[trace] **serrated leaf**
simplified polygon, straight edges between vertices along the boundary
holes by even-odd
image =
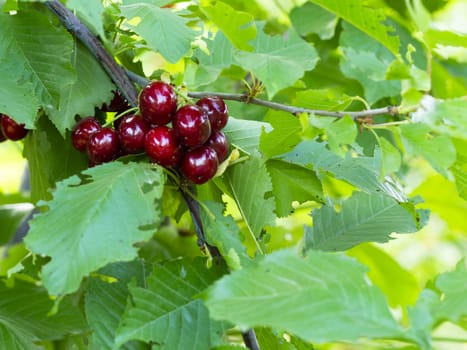
[[[136,339],[147,342],[152,342],[154,348],[180,350],[190,349],[197,350],[205,350],[214,345],[219,344],[224,330],[225,323],[211,320],[202,300],[195,297],[224,273],[223,268],[216,265],[207,270],[205,259],[201,258],[172,261],[156,265],[151,274],[147,279],[145,288],[130,285],[130,290],[133,300],[133,304],[128,305],[117,334],[116,342],[118,346],[129,340]]]
[[[365,267],[353,260],[341,255],[310,251],[306,258],[299,257],[292,249],[270,253],[256,265],[236,271],[222,278],[204,293],[204,298],[212,316],[216,319],[227,320],[239,325],[243,329],[261,325],[288,332],[312,342],[351,341],[361,337],[373,338],[398,337],[402,336],[402,331],[391,315],[382,293],[376,287],[368,285],[365,276]]]
[[[415,217],[407,210],[392,198],[381,194],[369,194],[362,192],[356,192],[348,199],[343,201],[339,213],[331,206],[324,206],[312,212],[313,226],[305,228],[306,242],[307,248],[329,251],[342,251],[364,242],[388,242],[392,233],[407,233],[416,232],[419,228]]]
[[[2,85],[12,90],[0,95],[0,110],[9,115],[18,122],[25,124],[27,128],[33,128],[37,112],[40,106],[48,112],[55,111],[59,108],[59,102],[63,88],[75,81],[75,75],[70,60],[73,48],[73,42],[71,37],[64,28],[55,27],[43,13],[32,11],[21,11],[16,15],[11,16],[0,12],[0,39],[1,75],[7,79]]]
[[[399,170],[401,166],[402,158],[399,150],[389,142],[386,138],[382,137],[378,137],[377,140],[380,147],[381,153],[382,162],[381,167],[381,176],[383,177]]]
[[[350,116],[346,116],[336,120],[332,123],[325,127],[325,132],[328,139],[328,143],[329,147],[333,152],[338,154],[341,153],[340,146],[344,145],[348,145],[352,144],[355,140],[357,136],[357,126],[354,120]]]
[[[310,2],[306,2],[303,6],[294,8],[290,13],[290,19],[293,25],[300,36],[306,36],[312,33],[316,33],[323,40],[331,39],[334,35],[336,26],[338,22],[338,18],[333,14],[318,6]]]
[[[330,89],[308,89],[310,90],[298,91],[295,97],[294,105],[311,109],[315,109],[333,111],[344,110],[352,103],[352,98],[336,90]]]
[[[12,286],[7,286],[4,280],[0,280],[0,336],[1,346],[5,349],[22,349],[20,350],[39,349],[33,345],[33,341],[44,340],[56,340],[61,339],[68,334],[85,332],[87,327],[83,316],[78,307],[72,304],[71,300],[66,298],[61,301],[57,313],[50,315],[49,314],[54,305],[53,301],[48,295],[46,290],[33,284],[17,280],[14,281]],[[11,345],[5,348],[5,344]]]
[[[270,98],[282,89],[291,85],[303,76],[305,72],[313,69],[318,61],[318,56],[317,52],[311,44],[306,42],[297,35],[293,30],[289,30],[286,40],[279,36],[272,36],[263,32],[263,25],[260,25],[256,39],[252,43],[254,48],[253,52],[239,51],[235,52],[235,61],[245,69],[250,71],[265,85],[267,93]]]
[[[445,134],[435,136],[430,134],[431,131],[429,126],[423,123],[412,123],[414,124],[401,125],[400,129],[402,138],[402,141],[407,153],[413,156],[421,156],[428,160],[435,170],[444,175],[446,175],[446,169],[450,167],[455,162],[456,156],[456,150],[449,136]]]
[[[270,123],[248,120],[243,120],[231,117],[229,119],[227,126],[223,130],[232,146],[237,148],[246,153],[251,154],[258,151],[260,140],[260,136],[263,130],[267,132],[272,130]]]
[[[233,198],[247,226],[250,233],[256,237],[259,237],[261,231],[265,226],[274,225],[275,219],[274,211],[275,206],[274,198],[271,197],[272,191],[272,183],[263,160],[258,157],[253,157],[248,160],[228,168],[224,175],[224,179]],[[262,202],[258,206],[258,200]]]
[[[227,264],[232,271],[250,265],[252,261],[248,254],[246,249],[239,234],[239,228],[232,216],[224,216],[223,214],[224,206],[219,203],[211,202],[204,203],[214,216],[209,215],[204,211],[201,212],[201,216],[206,237],[208,243],[218,248],[221,254],[224,258]]]
[[[231,6],[221,1],[216,1],[214,5],[202,4],[201,9],[204,14],[217,26],[236,48],[244,50],[251,50],[252,47],[249,42],[256,37],[256,27],[253,21],[254,17],[248,13],[234,10]]]
[[[314,3],[333,13],[342,18],[376,40],[387,48],[395,55],[397,55],[399,51],[399,41],[398,37],[392,34],[393,28],[382,23],[386,18],[383,8],[372,8],[368,3],[355,0],[343,0],[334,2],[330,2],[326,0],[310,0]]]
[[[95,349],[114,349],[116,332],[122,316],[127,305],[127,301],[130,294],[127,285],[135,278],[140,286],[145,278],[145,268],[144,263],[140,260],[136,260],[131,262],[120,262],[111,264],[99,270],[96,276],[89,278],[86,285],[85,304],[86,315],[89,325],[92,329],[92,336],[91,340]],[[130,345],[121,347],[121,349],[136,349]]]
[[[54,125],[45,117],[41,117],[38,121],[34,132],[29,134],[25,140],[23,154],[27,158],[30,174],[31,198],[34,203],[42,199],[49,199],[50,195],[49,191],[55,187],[55,183],[78,173],[87,167],[88,163],[87,157],[74,149],[70,137],[63,138],[58,132]]]
[[[101,0],[88,0],[84,2],[79,0],[68,0],[66,4],[68,8],[76,13],[77,17],[81,19],[88,27],[92,29],[94,33],[99,35],[103,39],[105,39],[103,16],[105,10]]]
[[[34,207],[31,203],[17,203],[13,204],[8,204],[0,205],[0,246],[4,245],[9,242],[12,237],[13,237],[22,221],[31,213]]]
[[[367,35],[354,27],[344,22],[343,25],[343,30],[339,40],[340,47],[343,53],[340,66],[344,74],[359,81],[365,90],[365,97],[371,105],[383,97],[400,95],[401,89],[401,82],[394,80],[386,80],[385,73],[390,65],[394,60],[394,56],[384,47]]]
[[[52,200],[41,204],[48,207],[47,211],[35,217],[30,223],[30,230],[24,241],[32,253],[50,256],[52,260],[44,266],[42,272],[44,284],[50,293],[56,295],[70,293],[78,288],[82,278],[111,262],[133,260],[138,252],[132,244],[149,239],[161,221],[160,204],[165,179],[161,169],[148,164],[112,162],[86,170],[82,173],[82,177],[74,176],[58,183]]]
[[[268,113],[263,121],[270,123],[273,128],[271,132],[262,131],[260,139],[260,149],[264,156],[267,158],[290,151],[294,147],[301,141],[300,132],[302,129],[299,119],[289,113],[273,111]]]
[[[132,5],[122,6],[120,8],[127,21],[138,17],[140,21],[134,25],[130,25],[147,43],[150,48],[161,53],[161,55],[170,62],[174,63],[181,59],[188,51],[191,47],[191,43],[195,39],[196,33],[186,25],[187,20],[181,17],[169,9],[165,9],[149,3],[137,3]]]
[[[461,198],[467,200],[467,140],[453,139],[454,144],[456,148],[457,157],[456,161],[453,165],[450,170],[451,170],[454,176],[458,193]]]
[[[99,107],[112,99],[114,87],[109,77],[100,64],[82,44],[77,41],[72,61],[73,65],[76,70],[77,76],[77,80],[72,84],[64,88],[61,94],[59,109],[50,113],[49,117],[62,135],[65,136],[66,130],[71,130],[76,123],[75,116],[80,115],[81,117],[94,116],[95,112],[95,107]]]
[[[292,202],[296,201],[300,203],[308,201],[324,202],[324,196],[321,182],[314,171],[301,166],[279,160],[268,160],[266,164],[269,173],[271,177],[276,206],[276,212],[279,217],[288,216],[293,209]]]

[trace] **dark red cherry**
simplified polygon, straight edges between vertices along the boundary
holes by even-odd
[[[153,81],[143,88],[139,96],[139,107],[142,117],[151,124],[156,125],[164,125],[170,122],[177,108],[177,97],[175,92],[171,86],[161,81]]]
[[[122,95],[120,91],[116,90],[118,91],[113,91],[114,94],[112,99],[109,104],[103,104],[101,108],[101,111],[106,112],[112,112],[121,113],[131,108],[124,96]]]
[[[214,149],[208,146],[202,146],[187,152],[183,158],[180,165],[180,170],[184,177],[196,184],[202,184],[208,181],[216,174],[219,164],[216,152]]]
[[[149,158],[154,162],[165,167],[176,167],[178,164],[182,156],[182,148],[176,135],[173,129],[171,129],[166,126],[156,126],[146,134],[145,147],[146,152]]]
[[[201,107],[194,105],[186,105],[177,110],[173,120],[173,128],[183,144],[189,148],[199,146],[205,143],[210,136],[211,130],[209,119],[204,111]]]
[[[90,136],[94,133],[101,129],[101,126],[98,121],[95,117],[87,117],[80,120],[75,126],[72,132],[72,141],[74,148],[81,152],[85,152],[86,151]]]
[[[27,134],[29,130],[24,127],[24,124],[20,124],[15,121],[7,115],[1,114],[0,124],[0,128],[2,133],[5,138],[10,140],[15,141],[23,139]]]
[[[227,157],[229,152],[229,144],[227,139],[225,135],[222,131],[214,131],[211,135],[207,142],[204,144],[214,149],[216,152],[219,162],[220,163],[224,161]]]
[[[204,109],[209,119],[211,124],[211,128],[213,131],[220,130],[225,127],[228,121],[229,112],[224,100],[216,96],[206,96],[197,101],[197,105]]]
[[[150,128],[149,124],[139,115],[129,115],[122,118],[122,120],[119,125],[118,133],[119,137],[120,145],[124,153],[129,154],[134,154],[143,152],[145,148],[145,137]]]
[[[97,165],[102,163],[111,161],[115,159],[119,156],[120,150],[118,133],[113,129],[109,127],[104,127],[94,133],[89,137],[89,141],[87,147],[87,153],[91,164]]]
[[[7,139],[3,133],[1,126],[2,113],[1,115],[0,113],[0,143],[6,141]]]

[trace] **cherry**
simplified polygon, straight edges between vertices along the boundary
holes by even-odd
[[[101,108],[101,111],[106,112],[112,112],[121,113],[131,108],[124,96],[123,96],[119,90],[115,90],[117,91],[113,91],[113,97],[111,101],[108,105],[104,103]]]
[[[75,126],[72,132],[72,141],[73,145],[78,151],[82,152],[86,151],[90,136],[94,133],[101,129],[101,126],[98,121],[95,117],[87,117],[80,120]]]
[[[122,120],[120,121],[118,131],[120,145],[124,153],[129,154],[134,154],[143,152],[145,148],[145,137],[150,128],[147,122],[139,115],[128,115],[120,119]]]
[[[176,167],[178,164],[182,156],[182,148],[176,135],[173,129],[171,129],[166,126],[156,126],[146,134],[145,147],[146,152],[150,159],[154,162],[165,167]]]
[[[139,96],[139,106],[142,117],[151,124],[156,125],[164,125],[170,122],[177,108],[177,97],[174,90],[170,85],[160,81],[153,81],[143,88]]]
[[[180,170],[184,177],[196,184],[202,184],[208,181],[216,174],[218,166],[218,160],[216,152],[212,147],[202,145],[204,146],[199,147],[187,152],[181,161]]]
[[[24,124],[20,124],[15,121],[7,115],[1,114],[0,124],[0,128],[4,137],[10,140],[15,141],[23,139],[27,134],[29,130],[24,127]]]
[[[1,126],[1,120],[3,116],[4,115],[0,114],[0,143],[6,141],[7,139],[3,133]]]
[[[229,152],[229,144],[227,139],[225,135],[222,131],[214,131],[211,135],[210,137],[205,144],[205,145],[210,147],[214,149],[216,152],[219,162],[219,163],[224,161],[227,157]]]
[[[212,131],[220,130],[225,127],[228,121],[229,112],[224,100],[216,96],[206,96],[197,101],[197,105],[204,109],[210,120]]]
[[[97,165],[106,162],[108,162],[117,158],[119,154],[120,150],[118,133],[113,129],[109,127],[105,127],[100,129],[94,133],[89,137],[89,141],[87,147],[87,153],[91,164]]]
[[[188,147],[194,147],[199,146],[206,142],[211,133],[211,128],[209,119],[204,111],[201,107],[194,105],[186,105],[177,110],[173,120],[173,128],[184,145]]]

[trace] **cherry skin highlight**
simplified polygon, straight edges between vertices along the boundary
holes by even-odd
[[[130,115],[123,117],[119,125],[118,132],[120,145],[124,153],[129,154],[135,154],[143,152],[145,148],[145,137],[150,128],[149,124],[139,115]]]
[[[194,105],[186,105],[177,110],[173,120],[173,128],[184,146],[190,148],[202,145],[207,141],[211,133],[211,128],[209,119],[204,111],[201,107]]]
[[[177,108],[177,97],[174,90],[170,85],[160,81],[153,81],[143,88],[139,96],[139,106],[142,117],[151,124],[156,126],[168,124],[171,120]]]
[[[75,126],[72,132],[72,141],[74,148],[81,152],[85,152],[86,151],[90,136],[96,132],[101,129],[101,125],[95,117],[87,117],[80,120]]]
[[[29,130],[24,127],[24,124],[20,124],[15,121],[7,115],[1,114],[0,124],[0,128],[2,133],[5,138],[13,141],[17,141],[23,139],[27,134]]]
[[[214,149],[208,146],[201,146],[186,153],[181,162],[180,167],[181,172],[184,177],[196,184],[202,184],[208,181],[216,174],[219,162],[218,161],[217,155]]]
[[[103,163],[111,161],[115,159],[119,156],[120,150],[118,133],[113,129],[109,127],[104,127],[94,133],[89,137],[89,141],[87,147],[87,153],[91,164],[97,165]]]
[[[152,129],[146,134],[145,145],[145,149],[148,156],[153,162],[165,167],[176,167],[179,163],[182,156],[182,148],[178,139],[173,129],[171,129],[166,126],[157,126]]]
[[[219,162],[220,163],[224,161],[227,157],[229,153],[229,144],[227,139],[225,135],[222,131],[214,131],[211,135],[210,137],[205,144],[205,145],[210,147],[214,149],[216,152]]]
[[[202,108],[207,114],[211,124],[212,131],[220,130],[224,128],[228,122],[228,118],[229,114],[228,109],[224,101],[220,98],[216,96],[207,96],[198,100],[196,104]]]

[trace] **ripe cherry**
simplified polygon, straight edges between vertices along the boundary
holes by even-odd
[[[82,152],[86,151],[90,136],[94,133],[101,129],[101,126],[98,121],[95,117],[87,117],[80,120],[75,126],[72,132],[72,141],[73,145],[78,151]]]
[[[24,124],[20,124],[15,121],[7,115],[1,114],[0,124],[0,128],[5,138],[14,141],[20,140],[24,138],[27,134],[29,130],[24,127]]]
[[[217,155],[214,149],[208,146],[202,146],[187,152],[183,158],[180,165],[180,170],[184,177],[196,184],[202,184],[208,181],[216,174],[218,166],[218,160]]]
[[[210,120],[212,131],[220,130],[225,127],[228,121],[229,112],[224,100],[216,96],[206,96],[197,101],[197,105],[204,109]]]
[[[201,107],[194,105],[186,105],[177,110],[173,120],[173,128],[183,144],[189,148],[199,146],[205,143],[210,136],[211,130],[209,119],[204,111]]]
[[[176,135],[173,129],[171,129],[166,126],[156,126],[146,134],[145,147],[146,152],[149,158],[154,162],[165,167],[176,167],[178,164],[182,156],[182,148]]]
[[[139,96],[139,106],[142,117],[151,124],[156,125],[164,125],[170,122],[177,108],[177,97],[174,90],[170,85],[160,81],[153,81],[143,88]]]
[[[2,116],[0,113],[0,143],[6,141],[7,139],[3,133],[1,126],[1,122]]]
[[[204,144],[214,149],[216,152],[219,162],[220,163],[224,161],[227,157],[229,152],[229,144],[227,139],[225,135],[222,131],[214,131],[211,135],[207,142]]]
[[[104,103],[101,108],[101,111],[106,112],[112,112],[121,113],[131,108],[124,96],[123,96],[119,90],[115,90],[117,91],[113,91],[114,95],[111,101],[108,105]]]
[[[94,133],[89,137],[89,141],[87,147],[87,153],[91,164],[97,165],[102,163],[111,161],[117,158],[119,154],[120,150],[118,134],[115,130],[109,127],[105,127],[100,129]]]
[[[150,128],[149,124],[139,115],[129,115],[124,117],[123,117],[119,125],[118,132],[119,137],[120,145],[124,153],[129,154],[134,154],[143,152],[145,148],[145,137]]]

